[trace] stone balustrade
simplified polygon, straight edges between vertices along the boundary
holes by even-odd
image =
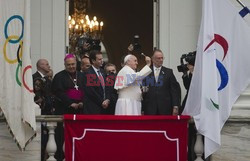
[[[48,161],[56,161],[54,157],[54,155],[56,151],[56,145],[54,137],[56,125],[57,125],[57,122],[61,122],[63,121],[63,117],[62,116],[52,115],[42,115],[36,117],[37,122],[47,122],[47,126],[49,130],[49,139],[48,141],[46,150],[47,150],[49,156]],[[203,148],[204,148],[201,134],[197,133],[197,139],[195,144],[194,151],[195,152],[197,157],[195,161],[203,161],[202,156],[204,151]],[[230,126],[232,125],[237,126],[237,124],[241,125],[242,124],[248,125],[249,128],[250,124],[250,116],[248,117],[241,117],[231,116],[226,123],[225,128],[228,124]],[[4,118],[0,116],[0,123],[4,122]],[[0,145],[0,149],[2,152],[0,154],[3,154],[3,151]],[[193,123],[193,120],[190,120],[190,123]],[[213,161],[214,160],[212,156],[211,161]],[[0,156],[0,161],[1,159],[1,155]],[[1,138],[1,134],[0,136]]]

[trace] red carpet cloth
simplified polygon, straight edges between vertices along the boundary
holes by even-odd
[[[64,115],[65,149],[65,153],[66,161],[187,161],[187,129],[189,116],[118,116],[96,115]]]

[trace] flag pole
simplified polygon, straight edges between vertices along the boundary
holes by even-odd
[[[236,0],[243,8],[246,7],[240,0]]]

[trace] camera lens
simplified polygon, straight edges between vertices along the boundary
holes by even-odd
[[[134,39],[139,39],[139,35],[134,35]]]
[[[187,53],[189,54],[182,54],[181,58],[180,59],[180,63],[182,63],[178,66],[177,67],[178,71],[181,72],[185,73],[186,72],[190,69],[187,68],[187,63],[189,64],[194,66],[195,61],[196,51],[192,52]],[[184,59],[185,61],[186,63],[184,63]]]
[[[137,51],[139,52],[141,49],[141,45],[139,43],[139,37],[140,39],[139,35],[134,35],[133,45],[134,47],[134,51],[138,52]]]

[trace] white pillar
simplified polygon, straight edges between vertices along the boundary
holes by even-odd
[[[201,134],[197,132],[196,140],[194,148],[194,151],[197,157],[195,161],[203,161],[202,156],[204,152],[204,147],[203,143],[202,136]]]
[[[182,88],[182,97],[183,99],[186,92],[186,90],[183,85],[182,78],[182,73],[177,71],[177,66],[180,65],[180,59],[181,55],[192,51],[196,50],[197,43],[200,25],[202,6],[201,0],[187,0],[189,1],[181,0],[159,0],[159,48],[163,51],[165,59],[163,65],[167,67],[172,68],[175,75]]]
[[[32,66],[33,74],[36,70],[36,63],[38,59],[43,58],[48,60],[52,69],[56,73],[64,69],[64,64],[63,59],[65,55],[66,45],[66,0],[32,0],[31,3],[31,54]]]
[[[55,122],[48,122],[47,125],[47,127],[49,131],[49,136],[47,144],[46,150],[48,153],[49,157],[47,161],[56,161],[56,159],[54,158],[57,148],[55,140],[55,129],[57,125],[57,123]]]

